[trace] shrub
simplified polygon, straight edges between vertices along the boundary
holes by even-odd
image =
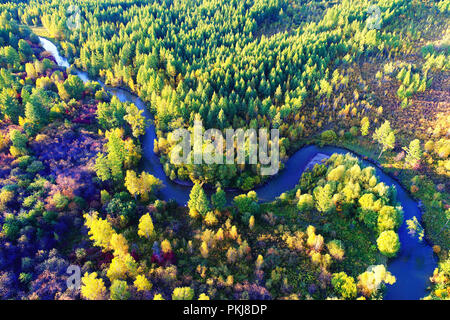
[[[325,143],[330,143],[336,140],[337,138],[337,137],[336,133],[332,130],[327,130],[323,132],[322,132],[321,136],[321,140]]]

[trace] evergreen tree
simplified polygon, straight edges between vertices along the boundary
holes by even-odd
[[[190,193],[190,197],[188,202],[188,206],[190,210],[190,215],[194,217],[198,214],[205,216],[209,209],[209,201],[203,189],[201,184],[197,183],[195,183]]]
[[[215,194],[211,196],[211,201],[214,208],[220,211],[223,210],[226,204],[226,193],[219,187],[218,187]]]

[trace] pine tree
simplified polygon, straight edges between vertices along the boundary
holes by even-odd
[[[13,90],[4,88],[1,93],[0,96],[0,115],[2,114],[8,117],[14,124],[18,124],[19,116],[23,116],[23,108],[13,96],[14,92]],[[0,118],[1,120],[1,115]]]
[[[215,194],[211,197],[212,204],[214,208],[220,211],[225,207],[226,203],[226,193],[219,187],[218,187]]]
[[[202,215],[203,216],[208,212],[209,208],[209,201],[203,189],[201,184],[197,183],[195,183],[190,193],[190,198],[188,202],[188,206],[190,210],[190,215],[194,217],[198,214]]]
[[[69,95],[70,98],[73,98],[77,100],[81,99],[82,92],[84,91],[84,84],[83,82],[78,76],[74,75],[69,75],[67,79],[65,80],[63,85],[65,89]]]

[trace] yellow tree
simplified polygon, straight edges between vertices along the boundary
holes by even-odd
[[[106,288],[102,279],[97,279],[97,273],[96,272],[90,274],[86,273],[85,274],[82,279],[81,294],[85,299],[92,300],[101,300],[105,298],[106,292]]]
[[[145,238],[149,239],[153,233],[154,229],[153,223],[151,217],[149,213],[148,213],[140,217],[138,228],[138,235],[142,237],[147,237]]]
[[[125,186],[131,195],[135,196],[139,195],[143,201],[149,201],[149,194],[157,191],[162,185],[162,181],[158,179],[152,175],[146,172],[142,172],[142,174],[138,177],[134,171],[128,170],[126,173]]]
[[[396,282],[396,278],[388,271],[386,269],[384,265],[377,265],[375,266],[371,266],[367,271],[363,273],[358,276],[358,281],[357,285],[358,291],[367,297],[369,297],[376,293],[380,288],[383,283],[392,285]]]
[[[138,291],[147,291],[151,290],[152,286],[152,285],[147,278],[143,275],[138,275],[133,283],[137,290]]]
[[[172,300],[192,300],[192,299],[194,295],[194,291],[192,288],[188,287],[178,287],[174,289],[172,296]]]
[[[110,246],[115,256],[124,256],[129,253],[128,252],[128,247],[129,249],[128,243],[124,236],[121,234],[116,234],[116,233],[112,235],[110,243]]]
[[[84,214],[85,221],[85,225],[89,228],[88,234],[90,235],[90,239],[93,240],[95,245],[101,247],[105,250],[110,248],[110,244],[111,238],[115,232],[107,220],[102,219],[97,217],[99,213],[95,212],[91,214]]]
[[[164,253],[168,253],[172,251],[172,249],[171,244],[169,240],[166,239],[162,241],[161,245],[161,249],[163,252]]]
[[[148,201],[149,197],[149,193],[155,193],[162,185],[162,181],[158,179],[152,175],[146,172],[142,172],[140,179],[141,190],[140,195],[141,193],[141,199],[144,201]]]
[[[199,299],[197,300],[210,300],[209,296],[203,293],[199,295]]]
[[[119,255],[113,258],[108,269],[107,273],[107,277],[112,281],[118,279],[125,279],[128,277],[133,277],[136,273],[137,265],[134,259],[129,253],[125,255]]]
[[[137,177],[135,172],[131,170],[127,170],[125,180],[125,186],[132,196],[136,197],[139,193],[140,188],[139,184],[139,180]]]

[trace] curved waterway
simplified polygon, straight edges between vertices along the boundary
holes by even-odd
[[[431,276],[436,265],[436,260],[431,247],[425,242],[421,242],[416,238],[410,236],[405,221],[415,216],[420,220],[421,212],[418,205],[398,182],[383,172],[380,168],[376,167],[376,173],[380,180],[386,184],[395,186],[397,190],[397,199],[402,205],[404,212],[404,222],[398,230],[401,246],[400,252],[396,258],[389,260],[388,270],[398,279],[393,286],[388,285],[385,295],[385,299],[419,299],[428,294],[426,289],[429,284],[428,278]],[[254,189],[257,193],[260,200],[264,202],[275,200],[280,194],[294,188],[308,163],[319,153],[330,156],[334,153],[346,154],[350,151],[340,148],[327,146],[323,147],[311,145],[301,149],[289,158],[283,170],[269,180],[265,184]],[[159,197],[165,200],[174,199],[181,205],[186,205],[188,200],[191,187],[172,182],[166,175],[158,157],[153,151],[153,146],[156,135],[154,125],[149,125],[142,139],[143,158],[142,165],[144,170],[163,181],[164,187],[159,193]],[[107,91],[116,96],[123,102],[127,101],[135,104],[139,109],[143,110],[143,115],[148,119],[152,119],[152,116],[141,99],[135,95],[125,90],[105,86],[100,80],[94,80],[99,82]],[[66,68],[70,66],[66,58],[61,57],[57,48],[52,42],[39,36],[42,47],[47,51],[51,53],[59,66]],[[75,69],[72,70],[85,82],[90,80],[86,72]],[[242,192],[235,191],[226,193],[229,200]],[[371,163],[360,158],[364,166],[373,166]]]

